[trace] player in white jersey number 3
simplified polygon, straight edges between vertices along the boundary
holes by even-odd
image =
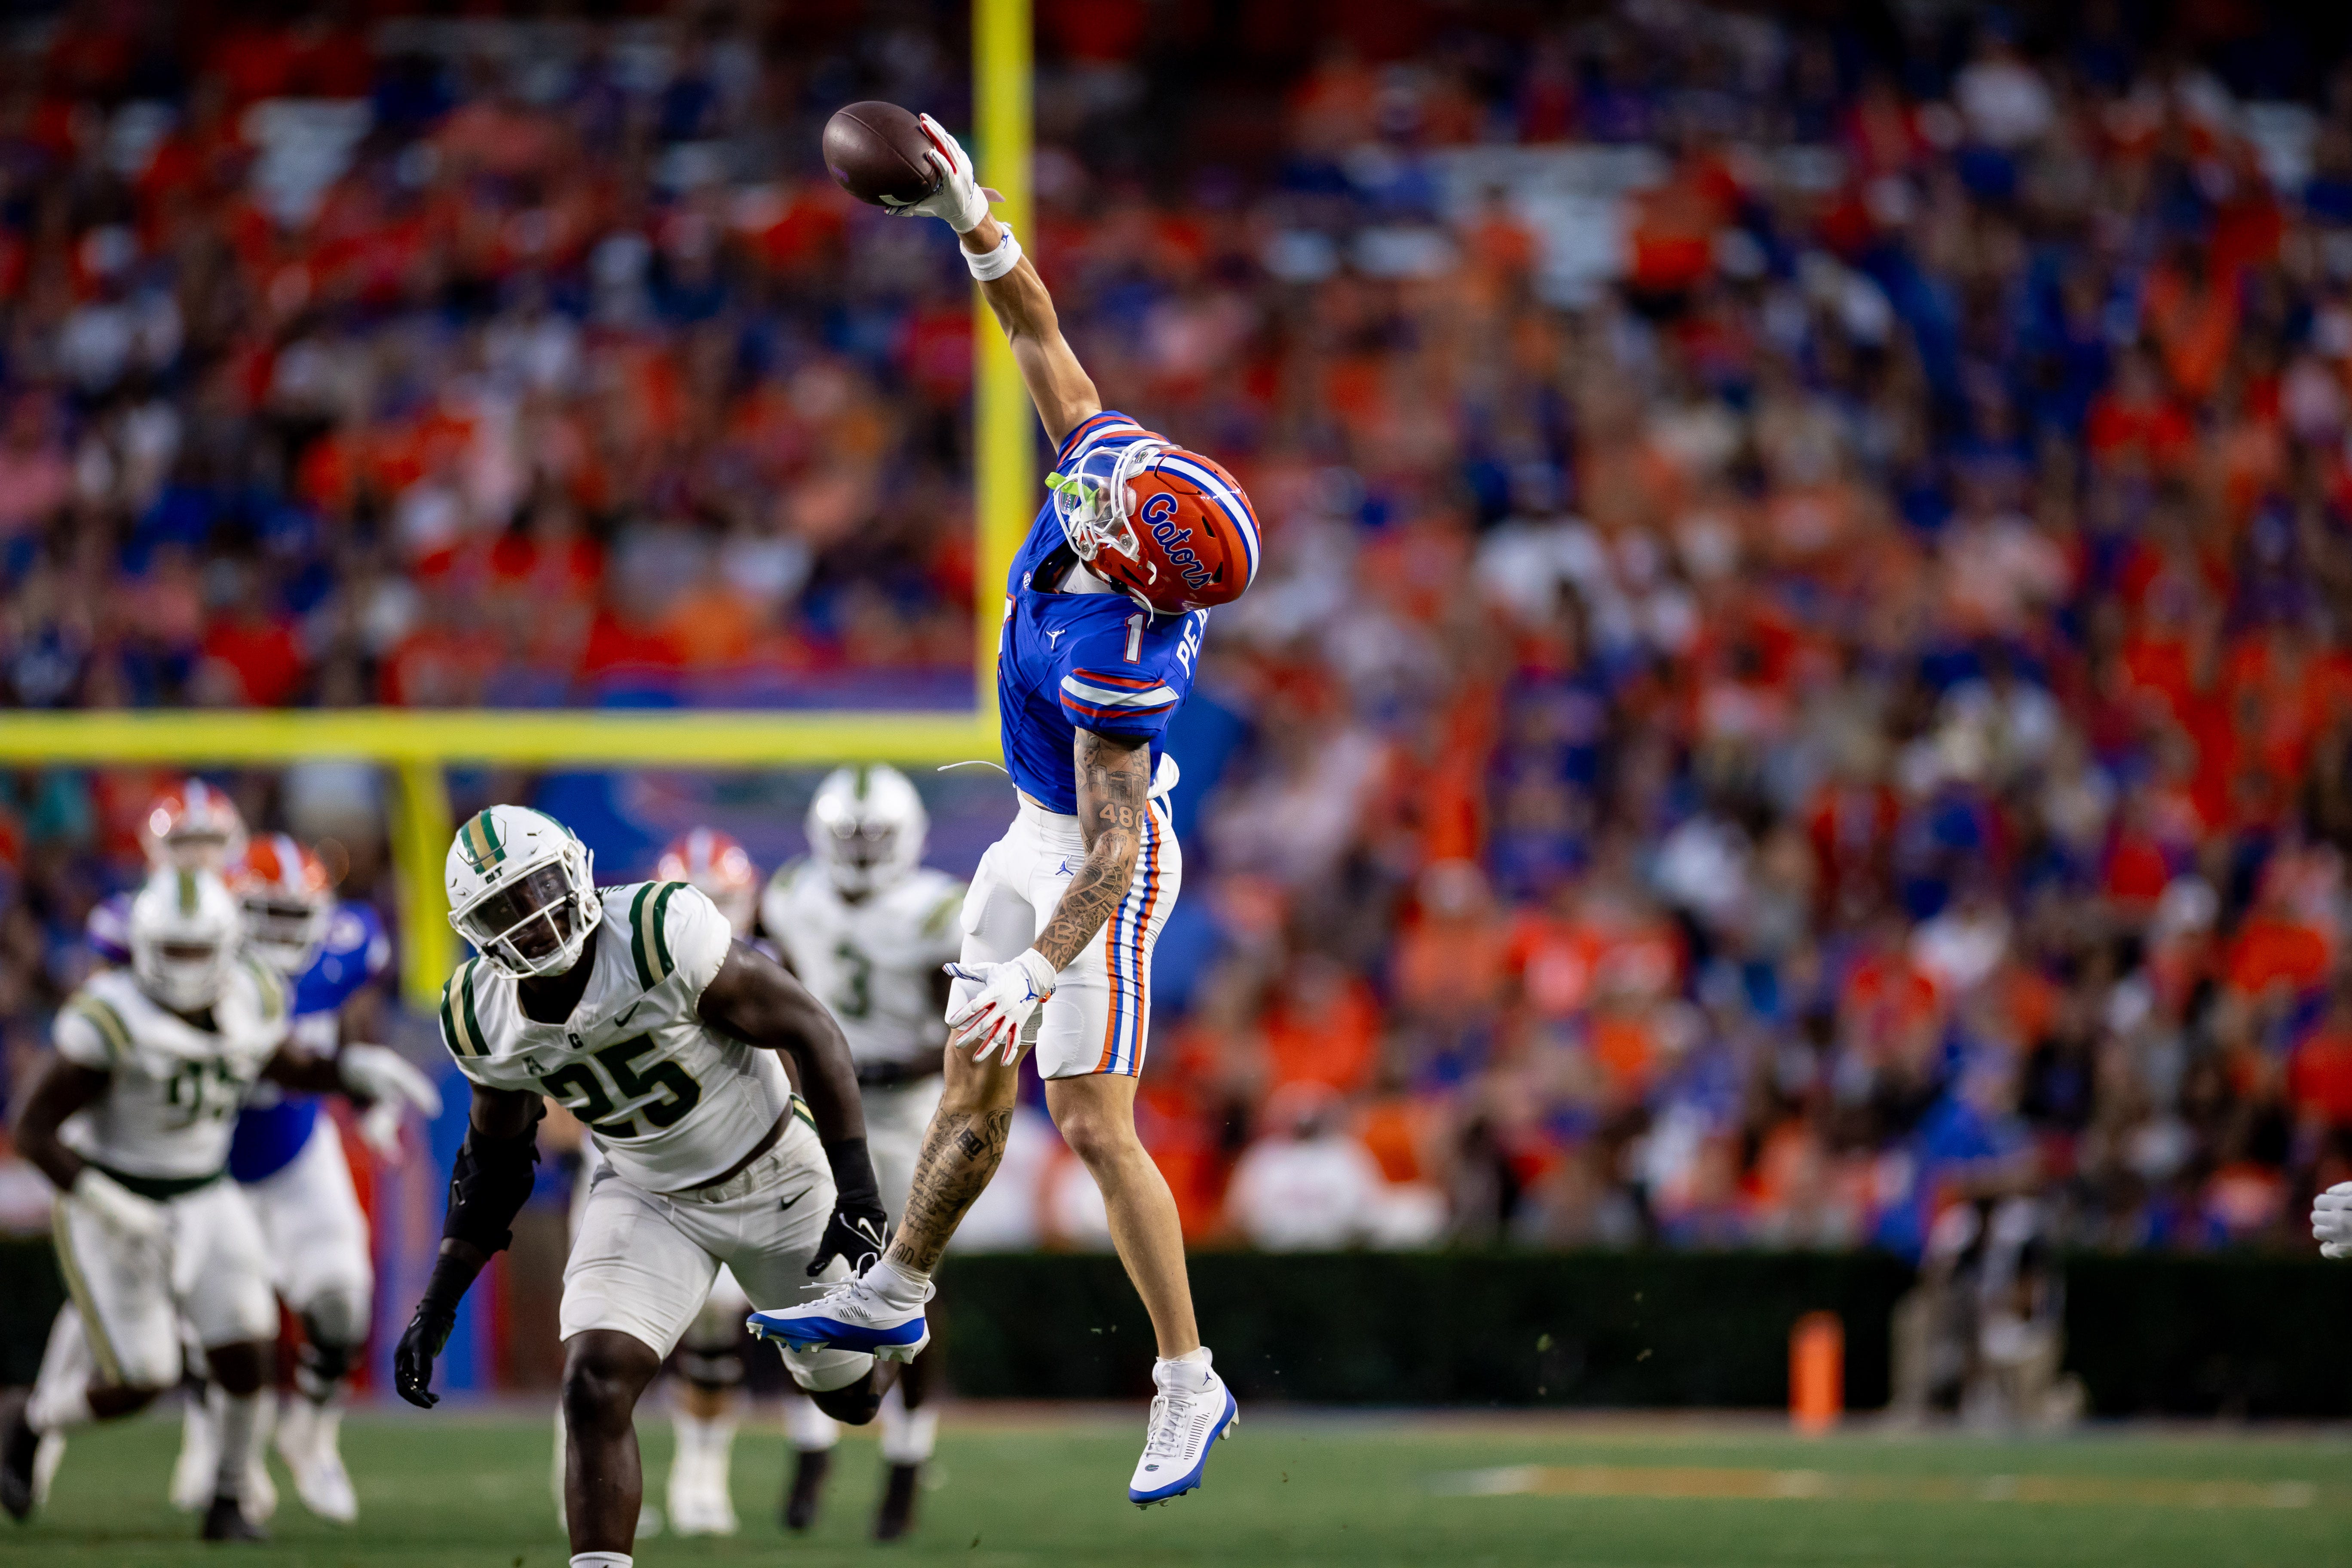
[[[755,1315],[754,1328],[793,1344],[857,1347],[896,1356],[922,1343],[930,1274],[957,1223],[1002,1161],[1014,1101],[1016,1059],[1034,1046],[1055,1122],[1102,1189],[1117,1248],[1153,1321],[1159,1354],[1146,1445],[1128,1492],[1141,1506],[1196,1489],[1213,1444],[1234,1426],[1238,1409],[1196,1333],[1176,1205],[1133,1126],[1133,1100],[1148,1037],[1150,952],[1181,886],[1182,862],[1160,797],[1174,780],[1161,739],[1192,683],[1210,608],[1239,597],[1258,567],[1259,534],[1245,495],[1218,465],[1107,410],[1060,331],[1048,291],[1011,232],[992,217],[964,150],[925,115],[938,190],[898,211],[946,219],[1002,328],[1057,455],[1047,500],[1011,569],[997,668],[1005,760],[1022,795],[1017,820],[983,858],[964,905],[943,1090],[891,1251],[863,1277],[802,1307]]]
[[[460,827],[444,869],[454,926],[480,952],[446,983],[439,1016],[444,1041],[474,1089],[468,1131],[456,1164],[440,1257],[394,1357],[394,1386],[410,1403],[431,1406],[430,1375],[466,1288],[510,1235],[509,1225],[530,1191],[542,1095],[555,1099],[582,1121],[602,1158],[566,1267],[559,1320],[564,1346],[565,1510],[574,1568],[629,1568],[643,1487],[632,1416],[637,1399],[703,1305],[723,1263],[755,1304],[786,1302],[814,1279],[839,1279],[883,1249],[887,1227],[868,1157],[854,1066],[837,1026],[794,977],[740,942],[708,896],[679,881],[596,889],[587,851],[564,826],[535,810],[497,805]],[[886,1384],[867,1352],[814,1346],[784,1354],[793,1379],[838,1420],[871,1420]],[[802,1092],[794,1094],[779,1053],[793,1058]]]

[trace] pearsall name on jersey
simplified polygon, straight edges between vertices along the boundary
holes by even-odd
[[[737,1163],[788,1109],[814,1125],[813,1118],[793,1095],[777,1053],[738,1041],[703,1024],[697,1010],[700,995],[723,963],[732,940],[728,921],[708,897],[684,882],[648,882],[599,889],[604,912],[583,959],[593,964],[588,986],[567,1021],[544,1025],[521,1015],[515,981],[478,957],[460,966],[445,986],[439,1014],[442,1038],[463,1075],[482,1087],[546,1094],[581,1120],[616,1173],[651,1192],[676,1192],[706,1182]]]
[[[232,967],[211,1010],[214,1029],[202,1029],[148,998],[127,970],[114,969],[93,975],[68,1000],[53,1024],[52,1038],[61,1058],[110,1076],[108,1092],[66,1121],[60,1137],[73,1151],[117,1173],[176,1183],[220,1175],[226,1162],[234,1117],[254,1082],[288,1037],[289,1003],[282,979],[257,960],[241,956]]]
[[[1208,617],[1206,609],[1171,616],[1151,616],[1120,594],[1070,594],[1037,588],[1034,575],[1067,542],[1050,501],[1041,509],[1009,574],[999,657],[999,703],[1006,762],[1017,787],[1054,813],[1076,814],[1074,745],[1076,730],[1149,740],[1154,778],[1158,778],[1165,727],[1191,689]],[[1127,446],[1151,434],[1126,415],[1105,411],[1085,421],[1066,437],[1056,459],[1056,473],[1066,473],[1096,450]]]

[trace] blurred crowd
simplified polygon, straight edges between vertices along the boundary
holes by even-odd
[[[1163,950],[1142,1121],[1194,1233],[1285,1247],[1468,1241],[1921,1248],[1952,1205],[2021,1199],[2053,1242],[2110,1247],[2287,1244],[2312,1187],[2352,1177],[2352,989],[2342,852],[2352,825],[2352,84],[2340,39],[2286,31],[2254,7],[1980,7],[1809,8],[1809,21],[1636,0],[1558,24],[1520,6],[1043,0],[1033,254],[1106,401],[1227,462],[1252,490],[1269,550],[1251,596],[1217,616],[1181,734],[1189,889]],[[74,6],[18,38],[0,95],[0,676],[16,705],[869,700],[961,681],[970,642],[969,285],[943,233],[847,203],[815,165],[817,127],[842,100],[883,96],[968,123],[958,5],[862,25],[847,6],[722,5],[643,23],[425,23],[355,7],[221,14],[138,5]],[[25,874],[5,934],[11,1009],[37,1015],[99,814],[41,804],[101,784],[20,779],[1,847]],[[1092,1221],[1045,1175],[1024,1236],[1085,1239]]]

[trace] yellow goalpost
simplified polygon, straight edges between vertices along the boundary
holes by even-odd
[[[523,710],[397,709],[56,711],[0,713],[0,763],[279,764],[319,759],[374,761],[394,773],[389,835],[400,901],[404,994],[411,1005],[429,1011],[457,955],[441,886],[441,865],[453,828],[445,777],[448,764],[753,768],[866,760],[923,764],[999,755],[993,693],[1003,580],[1034,510],[1034,417],[1008,346],[975,292],[975,509],[980,538],[973,592],[975,685],[971,710],[961,712],[536,710]],[[972,0],[976,135],[982,169],[1003,197],[998,212],[1016,231],[1028,229],[1031,126],[1031,0]]]

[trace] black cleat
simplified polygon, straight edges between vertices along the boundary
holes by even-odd
[[[796,1458],[794,1471],[782,1510],[782,1521],[788,1530],[798,1532],[807,1530],[814,1520],[832,1457],[829,1450],[795,1450]]]
[[[4,1424],[0,1424],[0,1507],[12,1518],[22,1522],[33,1511],[34,1466],[40,1439],[25,1415],[30,1394],[18,1398],[9,1408]]]
[[[919,1464],[892,1464],[888,1468],[886,1489],[875,1520],[874,1537],[877,1542],[897,1541],[910,1529],[914,1520],[915,1504],[921,1471]]]
[[[258,1542],[269,1541],[268,1532],[245,1516],[238,1498],[224,1495],[215,1497],[206,1510],[200,1531],[200,1539],[208,1542]]]

